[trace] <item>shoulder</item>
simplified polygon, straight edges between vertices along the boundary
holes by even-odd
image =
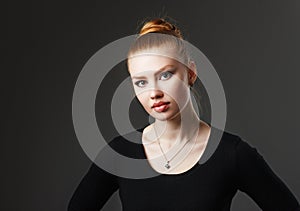
[[[246,140],[246,139],[239,135],[239,134],[227,131],[224,131],[223,134],[220,145],[223,141],[223,147],[224,147],[229,150],[235,154],[236,158],[242,158],[254,156],[259,156],[259,154],[257,148]]]
[[[109,147],[118,153],[122,155],[127,157],[139,159],[139,158],[143,158],[143,156],[141,152],[141,143],[142,129],[140,128],[135,130],[134,130],[127,133],[126,134],[118,135],[111,140],[106,147]]]
[[[213,138],[212,137],[212,142],[216,142],[215,145],[218,145],[214,148],[216,148],[216,154],[217,154],[223,157],[225,156],[232,159],[236,161],[239,160],[243,160],[256,159],[261,157],[260,153],[259,152],[255,146],[248,142],[245,138],[238,134],[238,133],[226,130],[223,131],[219,129],[213,128],[214,133],[216,134],[222,134],[221,136],[219,135],[221,137],[218,142]],[[214,143],[211,143],[212,146]]]
[[[238,133],[233,132],[226,130],[222,130],[212,127],[211,134],[212,137],[215,138],[212,136],[219,137],[219,141],[218,145],[219,144],[218,148],[226,149],[227,150],[231,149],[232,150],[236,150],[237,146],[242,142],[244,142],[244,141]]]
[[[212,126],[211,129],[209,140],[208,140],[206,148],[203,154],[199,163],[203,164],[209,161],[213,163],[215,162],[220,163],[218,162],[225,163],[235,163],[236,159],[236,150],[240,143],[241,142],[243,141],[241,137],[236,133],[231,132],[227,130],[223,130]]]
[[[221,139],[220,140],[215,153],[213,154],[215,155],[213,160],[222,162],[223,164],[227,163],[229,165],[234,169],[240,169],[245,167],[249,167],[248,168],[261,165],[264,161],[263,157],[256,148],[250,144],[243,138],[238,134],[233,132],[227,131],[221,131],[222,135]]]
[[[229,147],[235,150],[236,151],[243,151],[251,149],[255,149],[255,147],[247,141],[246,140],[246,139],[237,133],[236,132],[232,132],[227,130],[228,131],[224,130],[223,133],[220,143],[221,144],[224,146]]]
[[[267,165],[262,154],[259,151],[256,146],[253,145],[247,141],[239,135],[231,132],[225,131],[222,138],[220,145],[226,155],[231,157],[235,164],[237,168],[237,169],[242,170],[240,169],[248,168],[248,170],[252,168],[265,168]]]

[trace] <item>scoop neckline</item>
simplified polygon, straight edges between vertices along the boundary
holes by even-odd
[[[200,164],[200,160],[201,161],[203,157],[207,152],[208,145],[212,138],[212,136],[213,130],[217,129],[210,125],[211,130],[210,133],[207,143],[204,150],[202,154],[195,164],[192,167],[185,171],[180,173],[171,174],[165,173],[161,173],[155,170],[151,165],[147,157],[145,149],[141,140],[141,146],[143,155],[147,162],[146,162],[149,168],[161,177],[177,177],[186,175],[190,174],[203,164]],[[139,129],[137,130],[140,131],[141,131],[141,139],[142,137],[143,131],[148,125],[147,125]],[[208,162],[215,153],[216,150],[213,153],[205,163]],[[218,143],[217,149],[218,148],[219,144]]]

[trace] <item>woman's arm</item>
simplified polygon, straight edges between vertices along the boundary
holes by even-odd
[[[85,210],[94,211],[92,210],[98,211],[102,208],[110,197],[118,188],[118,184],[117,180],[115,176],[103,170],[93,163],[87,173],[81,181],[79,185],[76,189],[68,205],[68,211],[87,211]]]
[[[252,198],[258,205],[262,210],[267,211],[299,211],[300,209],[299,204],[296,198],[285,184],[272,170],[261,155],[257,151],[257,150],[241,139],[236,146],[237,166],[238,189],[244,192]]]

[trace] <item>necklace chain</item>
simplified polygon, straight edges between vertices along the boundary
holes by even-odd
[[[168,160],[161,146],[160,141],[157,134],[155,127],[156,126],[153,126],[154,130],[155,133],[159,144],[160,149],[162,152],[165,159],[167,163],[166,162],[165,166],[167,169],[171,168],[170,162],[174,159],[172,158],[175,158],[175,157],[185,146],[192,138],[192,137],[188,139],[181,149],[179,149],[171,159]],[[198,131],[198,128],[197,129]]]

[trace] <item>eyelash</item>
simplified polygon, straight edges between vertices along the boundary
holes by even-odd
[[[173,73],[169,71],[166,71],[160,74],[160,80],[162,76],[166,74],[170,76],[166,79],[163,80],[167,80],[174,75],[173,74]],[[140,86],[139,83],[142,82],[147,82],[144,80],[140,80],[134,83],[134,84],[139,87],[141,88],[144,86]]]

